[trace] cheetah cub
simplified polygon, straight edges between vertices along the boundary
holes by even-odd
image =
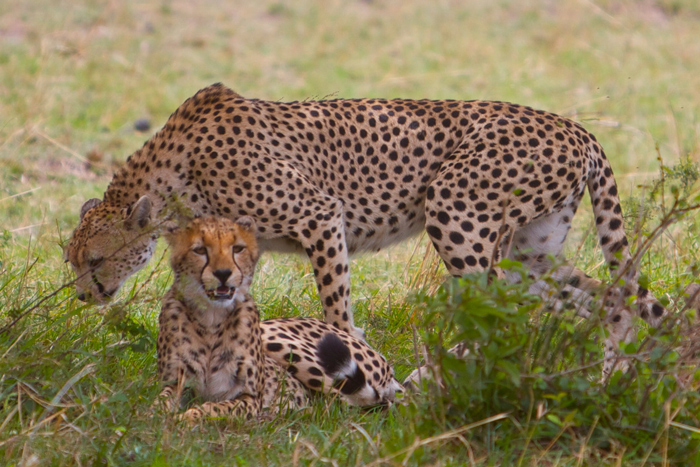
[[[207,217],[195,219],[185,226],[172,229],[166,236],[171,249],[171,263],[175,277],[173,285],[164,298],[159,320],[158,355],[159,378],[165,385],[160,397],[166,408],[172,410],[183,401],[183,387],[192,388],[200,404],[188,409],[181,417],[192,422],[207,416],[246,417],[257,416],[264,408],[274,412],[284,408],[297,408],[305,406],[309,391],[336,393],[349,404],[364,406],[392,402],[403,388],[395,379],[391,368],[383,357],[371,349],[362,341],[319,320],[304,318],[278,319],[261,322],[254,302],[248,292],[259,255],[253,219],[247,216],[234,221],[222,218]]]

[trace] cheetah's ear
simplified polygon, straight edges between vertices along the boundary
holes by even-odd
[[[256,225],[255,221],[252,217],[248,216],[244,216],[239,218],[234,222],[237,224],[244,228],[244,229],[248,231],[253,232],[255,231]]]
[[[142,229],[146,227],[150,222],[150,217],[152,205],[148,197],[143,195],[131,208],[125,221],[127,228],[133,228],[135,225]]]
[[[94,207],[98,205],[103,201],[97,198],[93,198],[88,200],[82,205],[80,212],[80,218],[81,222],[87,212]]]

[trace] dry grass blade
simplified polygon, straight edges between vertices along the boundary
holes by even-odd
[[[4,433],[5,428],[14,416],[14,415],[18,413],[19,409],[19,402],[18,400],[18,404],[10,411],[5,419],[1,425],[0,423],[0,433]]]
[[[301,464],[299,464],[301,454],[301,448],[304,447],[313,455],[315,459],[318,459],[320,456],[315,446],[305,439],[299,439],[297,441],[295,449],[293,454],[292,465],[296,467]]]
[[[26,230],[48,224],[44,222],[40,223],[39,223],[11,229],[10,232],[14,233]]]
[[[10,352],[24,336],[28,333],[30,329],[28,328],[27,328],[16,338],[3,354],[0,358],[0,360],[5,359]]]
[[[39,423],[36,424],[33,431],[34,432],[42,425],[41,421],[51,414],[56,406],[60,403],[62,399],[69,390],[81,379],[88,374],[94,371],[96,366],[92,363],[85,366],[67,381],[52,399],[39,420]]]
[[[593,423],[588,431],[586,438],[582,443],[577,455],[577,467],[581,465],[583,461],[584,457],[585,449],[588,444],[593,433],[597,425],[599,420],[597,415]]]
[[[0,202],[2,202],[22,196],[28,194],[35,192],[41,189],[43,187],[39,186],[13,195],[0,199]]]
[[[456,429],[445,432],[439,435],[423,439],[416,439],[413,444],[390,455],[375,460],[365,465],[369,467],[377,466],[386,463],[395,458],[407,453],[407,460],[415,450],[423,446],[427,446],[432,444],[457,438],[463,434],[475,428],[508,418],[508,413],[501,413],[474,423],[468,424]]]
[[[442,281],[442,276],[440,272],[441,260],[430,242],[424,246],[424,250],[419,267],[411,278],[407,278],[408,266],[416,254],[423,243],[422,240],[426,234],[422,234],[411,254],[407,262],[404,276],[409,289],[420,291],[430,294],[434,293],[437,289]]]
[[[31,427],[21,432],[21,433],[11,437],[4,441],[0,442],[0,447],[5,445],[31,433],[32,435],[35,434],[38,429],[54,420],[59,417],[63,416],[67,409],[65,408],[45,418]]]
[[[685,424],[673,421],[670,421],[668,425],[678,428],[698,434],[700,434],[700,428],[695,427]]]
[[[77,159],[84,163],[90,162],[87,159],[70,148],[57,141],[38,128],[33,129],[34,134],[43,138],[52,144],[71,155]]]
[[[663,436],[668,434],[668,427],[673,425],[675,423],[673,420],[683,408],[683,406],[681,403],[674,411],[672,415],[670,412],[670,402],[667,402],[664,407],[666,414],[665,426],[661,427],[659,430],[650,446],[649,445],[640,465],[646,465],[649,458],[654,451],[655,447]]]
[[[356,430],[364,437],[371,449],[374,456],[378,455],[378,447],[364,428],[360,425],[354,422],[350,422],[350,426]]]

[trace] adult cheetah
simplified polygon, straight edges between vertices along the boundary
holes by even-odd
[[[287,407],[298,408],[305,406],[308,391],[334,392],[351,405],[369,406],[393,402],[403,389],[394,378],[393,371],[384,358],[366,344],[347,333],[316,319],[306,318],[273,319],[261,322],[254,302],[248,293],[259,253],[255,237],[253,218],[245,217],[234,221],[224,218],[205,217],[192,220],[183,227],[171,229],[166,235],[171,248],[171,264],[175,274],[174,284],[164,298],[159,320],[158,353],[159,378],[166,384],[160,396],[167,408],[174,409],[179,403],[184,385],[191,382],[197,397],[205,402],[187,410],[181,417],[193,422],[207,416],[247,417],[259,415],[263,409],[274,411]]]
[[[65,251],[77,275],[78,298],[102,302],[112,297],[125,280],[148,261],[172,205],[198,215],[213,214],[231,218],[254,216],[262,250],[304,251],[311,260],[326,321],[345,331],[355,331],[350,305],[349,255],[388,246],[425,229],[450,273],[456,276],[490,268],[498,278],[506,274],[495,265],[504,257],[518,258],[537,275],[551,267],[546,255],[559,256],[572,219],[587,186],[590,192],[601,246],[608,264],[624,276],[625,287],[620,296],[636,295],[638,315],[656,326],[666,311],[646,289],[637,288],[637,272],[632,268],[617,189],[610,165],[598,141],[577,123],[551,113],[509,103],[487,101],[346,99],[285,103],[243,98],[219,83],[198,91],[173,113],[163,128],[127,159],[127,165],[115,175],[102,200],[90,199],[82,206],[80,222]],[[585,301],[586,291],[595,283],[573,268],[559,268],[554,277],[566,282],[564,293]],[[616,334],[626,337],[632,318],[624,306],[610,312],[615,315]],[[533,286],[536,291],[550,293],[542,281]]]

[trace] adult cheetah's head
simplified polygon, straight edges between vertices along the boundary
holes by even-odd
[[[259,253],[258,247],[255,237],[255,224],[253,219],[246,216],[235,221],[225,218],[206,217],[196,218],[183,227],[173,229],[165,235],[171,249],[171,264],[175,274],[175,288],[187,300],[196,304],[203,310],[211,307],[226,308],[243,299],[251,284]]]
[[[76,291],[79,299],[89,302],[106,303],[112,298],[127,279],[143,267],[151,257],[156,245],[157,233],[151,222],[151,202],[144,196],[131,206],[124,208],[114,206],[97,199],[89,199],[81,208],[80,221],[64,251],[65,261],[70,263],[77,276],[76,283]]]

